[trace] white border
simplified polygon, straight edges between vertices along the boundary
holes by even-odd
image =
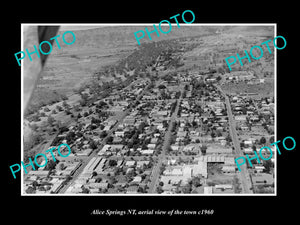
[[[24,170],[21,170],[21,196],[87,196],[102,196],[137,196],[141,197],[154,196],[167,196],[171,197],[184,196],[195,196],[199,197],[208,196],[210,197],[219,196],[277,196],[277,151],[275,151],[274,186],[274,190],[275,190],[273,194],[209,194],[153,194],[149,193],[139,194],[31,194],[23,193],[23,184]],[[153,26],[153,24],[158,25],[158,23],[125,23],[127,24],[119,23],[61,23],[21,23],[21,51],[23,51],[23,26],[34,25],[52,26],[56,25],[69,26],[126,26]],[[274,26],[274,37],[278,36],[277,35],[277,23],[207,23],[203,24],[199,23],[194,23],[190,24],[180,23],[180,26]],[[277,50],[278,49],[274,48],[274,92],[275,108],[274,115],[275,125],[274,138],[277,142]],[[23,115],[24,117],[23,109],[24,105],[23,104],[23,61],[21,61],[21,144],[21,162],[23,158]],[[160,24],[163,26],[167,26],[169,24]],[[175,23],[170,23],[173,25],[178,25]]]

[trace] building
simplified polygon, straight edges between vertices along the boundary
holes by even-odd
[[[226,173],[235,173],[236,169],[236,167],[234,166],[223,166],[222,169],[223,172]]]

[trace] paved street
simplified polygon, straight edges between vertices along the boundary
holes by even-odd
[[[164,142],[162,147],[162,151],[159,157],[158,163],[155,165],[152,171],[152,173],[150,177],[151,181],[149,187],[149,193],[156,193],[156,188],[158,183],[159,177],[160,167],[162,166],[162,162],[165,160],[166,154],[165,154],[170,144],[171,132],[173,128],[174,122],[175,121],[176,121],[179,108],[180,102],[182,98],[182,88],[181,90],[181,94],[178,100],[177,99],[177,104],[173,114],[172,115],[169,122],[168,128],[164,136]]]
[[[227,110],[227,112],[229,120],[229,127],[230,135],[231,135],[234,146],[235,152],[236,157],[239,157],[244,156],[242,150],[241,152],[240,144],[237,133],[236,128],[235,121],[234,121],[230,103],[228,97],[219,86],[216,86],[217,89],[220,90],[220,91],[225,98],[225,102]],[[243,164],[241,167],[241,172],[238,172],[240,175],[242,185],[243,193],[252,193],[254,192],[250,189],[251,187],[251,182],[249,174],[247,168],[246,164]]]

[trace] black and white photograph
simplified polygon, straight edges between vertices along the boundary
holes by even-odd
[[[51,194],[70,195],[114,195],[158,194],[167,195],[235,195],[276,194],[275,164],[276,150],[275,146],[258,151],[263,147],[275,143],[276,100],[274,91],[276,86],[275,66],[276,50],[273,41],[276,29],[276,24],[217,25],[207,24],[182,24],[178,26],[172,23],[163,25],[113,24],[85,25],[75,24],[59,25],[53,44],[38,42],[40,32],[52,32],[56,25],[43,26],[22,24],[23,30],[23,49],[34,49],[30,46],[52,46],[43,52],[49,52],[44,66],[39,75],[36,69],[41,63],[36,53],[25,54],[23,75],[23,163],[30,164],[30,158],[35,166],[30,165],[23,170],[22,194],[47,195]],[[140,37],[144,32],[145,38],[134,38],[135,31]],[[36,77],[35,87],[31,85]],[[171,30],[168,34],[164,34],[167,30]],[[226,57],[230,63],[225,62]]]

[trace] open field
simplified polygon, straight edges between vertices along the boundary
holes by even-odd
[[[256,96],[250,96],[253,98],[257,98],[274,96],[274,87],[273,82],[267,82],[263,84],[248,84],[244,82],[239,82],[237,83],[229,83],[222,85],[222,89],[223,89],[225,93],[230,94],[249,93],[255,93],[258,95]]]

